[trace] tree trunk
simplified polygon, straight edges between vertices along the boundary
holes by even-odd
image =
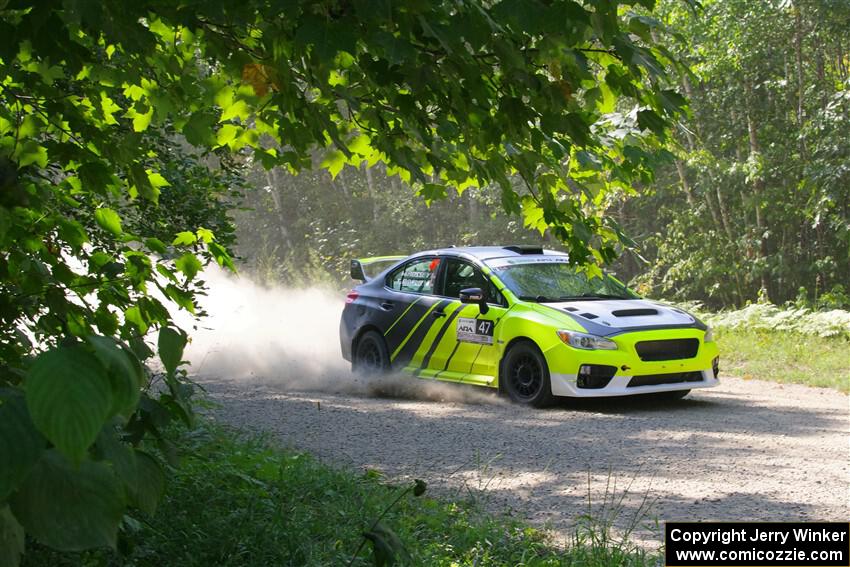
[[[292,242],[287,227],[287,221],[280,197],[281,184],[279,183],[280,179],[278,172],[278,168],[273,168],[266,172],[267,181],[272,199],[278,219],[278,228],[281,239],[286,248],[286,252],[290,252],[293,248]]]
[[[802,132],[804,116],[804,81],[803,68],[802,45],[803,25],[799,2],[795,6],[795,54],[797,70],[797,106],[796,113],[798,129]],[[801,134],[799,137],[799,150],[802,159],[805,155],[805,148],[804,139]]]
[[[364,163],[364,167],[370,199],[371,204],[372,218],[374,224],[377,225],[379,221],[378,199],[376,193],[375,185],[371,169],[368,165]]]
[[[755,222],[756,229],[759,242],[759,254],[761,259],[766,262],[768,254],[768,244],[765,236],[766,230],[766,225],[763,215],[762,207],[763,203],[763,194],[765,186],[764,180],[760,171],[758,174],[753,176],[753,186]],[[760,155],[760,148],[758,143],[756,127],[752,118],[750,111],[748,109],[746,118],[747,122],[750,154],[751,158],[758,159]],[[769,292],[767,274],[762,268],[760,278],[760,286],[762,291],[766,296]]]

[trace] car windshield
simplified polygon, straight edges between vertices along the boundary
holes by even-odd
[[[500,280],[520,299],[541,302],[610,299],[636,299],[640,297],[608,274],[598,277],[589,277],[565,261],[550,261],[539,259],[523,261],[523,259],[499,259],[488,263]]]

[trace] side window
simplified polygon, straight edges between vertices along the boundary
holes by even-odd
[[[442,295],[447,297],[458,298],[461,290],[468,288],[480,288],[485,291],[488,303],[504,305],[504,301],[501,294],[492,283],[478,268],[464,261],[449,257],[446,261],[446,268]]]
[[[431,294],[434,292],[434,285],[436,276],[440,262],[439,258],[425,258],[420,260],[416,260],[402,266],[393,272],[388,276],[387,285],[393,289],[404,292],[414,293]]]

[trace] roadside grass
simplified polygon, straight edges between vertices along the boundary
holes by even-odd
[[[181,440],[182,463],[170,471],[167,492],[154,516],[125,520],[118,551],[102,550],[63,555],[29,542],[23,565],[38,566],[100,565],[169,566],[363,565],[378,565],[371,540],[353,557],[367,531],[371,531],[385,547],[394,548],[394,533],[403,546],[398,564],[440,566],[480,565],[495,566],[646,566],[659,564],[660,558],[612,535],[609,518],[587,516],[580,521],[568,548],[559,550],[544,532],[511,518],[487,514],[472,502],[413,496],[412,486],[387,484],[376,471],[361,474],[324,465],[308,455],[277,449],[261,437],[240,433],[206,422]],[[386,510],[377,528],[372,526]]]
[[[744,378],[752,378],[787,383],[797,383],[812,386],[833,388],[846,393],[850,391],[850,341],[842,337],[822,337],[789,331],[767,330],[749,330],[722,327],[714,329],[721,353],[721,377],[725,373]]]

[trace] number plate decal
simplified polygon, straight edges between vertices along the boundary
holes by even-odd
[[[492,345],[493,341],[494,321],[482,320],[471,318],[457,318],[457,337],[458,341],[480,344]]]

